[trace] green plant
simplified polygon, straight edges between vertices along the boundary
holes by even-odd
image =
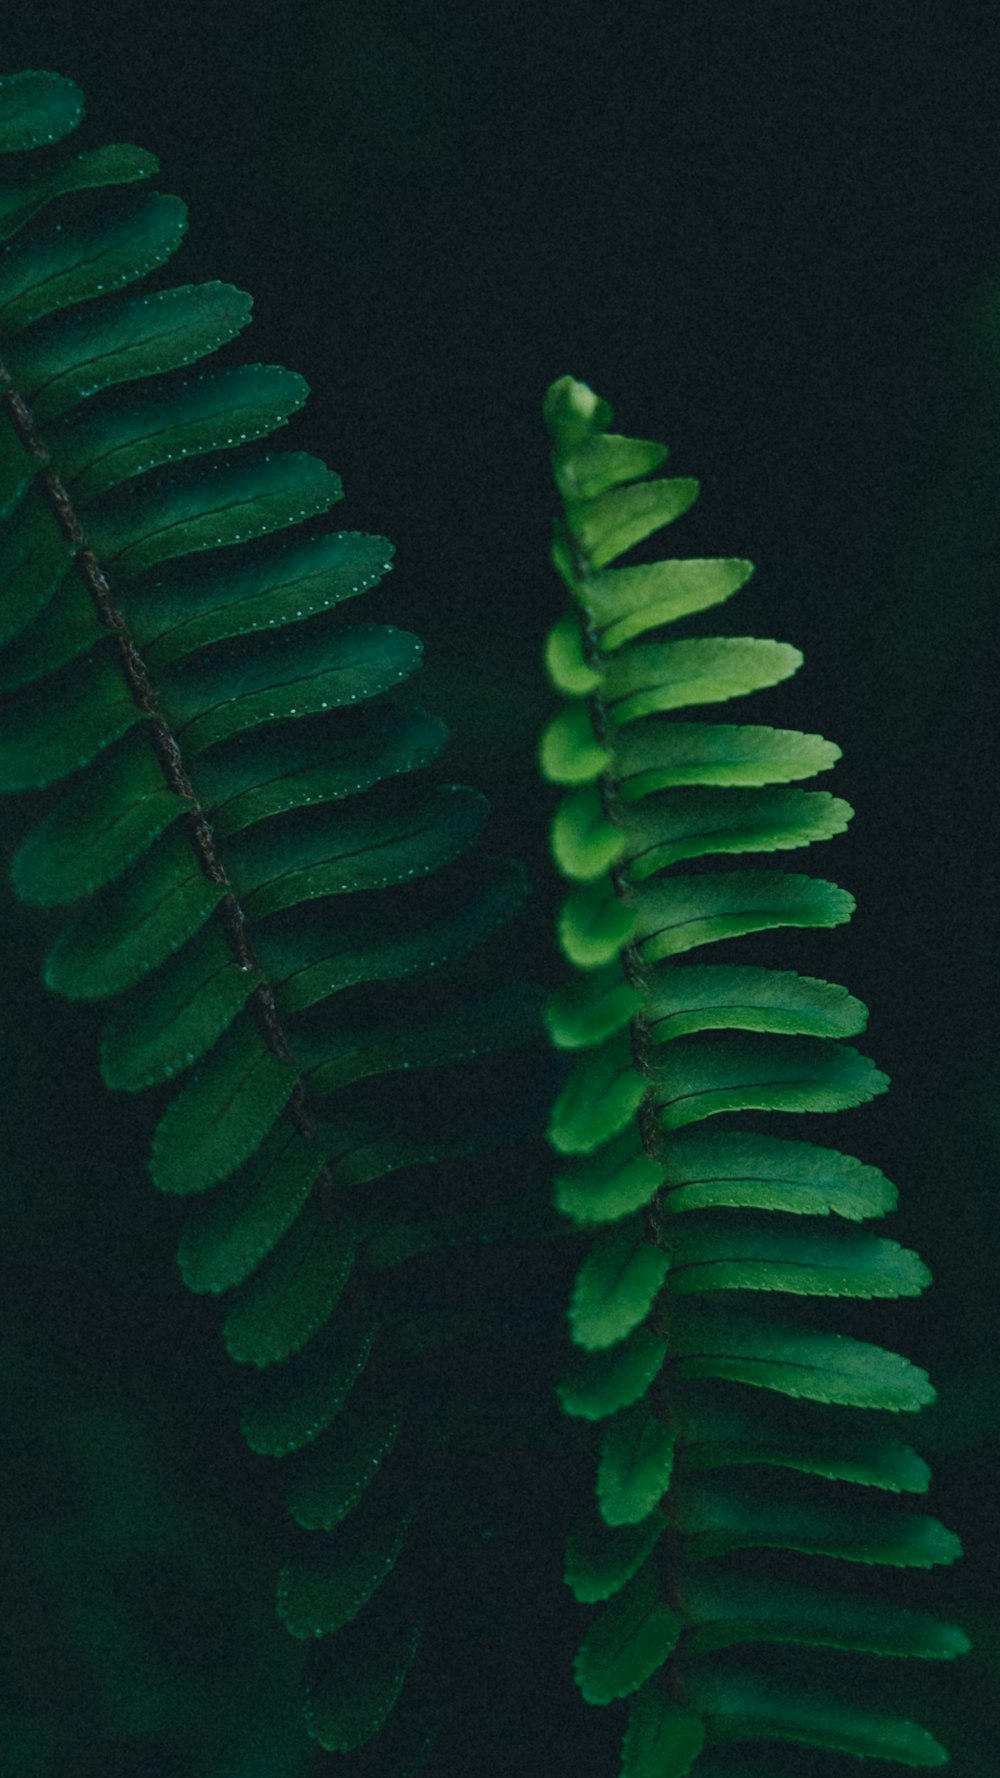
[[[249,298],[223,284],[113,294],[162,267],[181,242],[185,207],[177,199],[120,191],[157,169],[146,152],[116,145],[64,159],[60,147],[83,107],[74,83],[45,73],[0,81],[0,146],[16,170],[0,192],[0,782],[44,800],[12,862],[24,900],[72,910],[44,970],[49,987],[73,1000],[111,1002],[100,1054],[107,1086],[159,1093],[152,1180],[169,1197],[199,1200],[180,1231],[179,1267],[192,1291],[229,1295],[227,1351],[251,1377],[241,1423],[251,1451],[280,1459],[298,1539],[279,1579],[279,1615],[307,1647],[309,1731],[354,1768],[413,1774],[431,1757],[436,1719],[451,1705],[449,1662],[474,1620],[486,1643],[515,1640],[476,1546],[493,1527],[479,1525],[467,1490],[469,1450],[500,1468],[526,1438],[548,1439],[545,1376],[562,1255],[575,1251],[572,1222],[556,1220],[536,1149],[470,1180],[466,1161],[541,1132],[551,1062],[534,1042],[541,997],[488,944],[526,898],[521,868],[476,849],[487,815],[484,799],[414,777],[434,765],[446,739],[435,717],[399,701],[397,690],[420,663],[414,637],[387,625],[341,623],[339,605],[375,586],[390,563],[386,540],[326,529],[338,477],[304,454],[243,450],[281,427],[304,402],[300,377],[250,364],[187,370],[226,347],[249,320]],[[845,806],[803,791],[679,790],[632,813],[633,791],[701,782],[705,761],[646,757],[647,714],[670,706],[661,688],[662,648],[687,651],[726,691],[767,683],[792,668],[779,644],[618,646],[738,585],[745,565],[602,570],[690,499],[694,484],[643,481],[662,448],[608,438],[603,406],[564,378],[548,404],[568,515],[559,562],[595,628],[556,627],[549,665],[572,704],[548,733],[547,770],[573,788],[556,821],[556,858],[582,880],[562,923],[581,984],[555,998],[549,1026],[561,1047],[599,1047],[561,1094],[555,1144],[581,1153],[559,1184],[559,1208],[582,1226],[612,1223],[581,1274],[573,1334],[593,1354],[562,1403],[583,1418],[612,1415],[602,1465],[598,1521],[577,1533],[570,1573],[590,1599],[617,1595],[590,1635],[579,1668],[588,1700],[640,1687],[626,1745],[628,1778],[680,1774],[699,1749],[702,1715],[733,1715],[736,1679],[695,1658],[748,1623],[794,1640],[866,1646],[878,1635],[906,1652],[955,1653],[961,1638],[927,1620],[743,1575],[736,1628],[703,1574],[663,1603],[656,1533],[690,1560],[747,1543],[769,1503],[720,1494],[691,1475],[668,1492],[669,1529],[657,1505],[676,1438],[679,1469],[693,1472],[692,1442],[721,1462],[751,1461],[902,1490],[926,1487],[926,1470],[906,1446],[853,1433],[838,1408],[803,1409],[812,1429],[746,1406],[718,1379],[796,1359],[801,1394],[827,1358],[850,1351],[868,1394],[856,1380],[836,1400],[895,1408],[927,1398],[922,1372],[843,1338],[698,1313],[684,1322],[672,1293],[693,1264],[711,1266],[712,1289],[814,1287],[834,1263],[861,1295],[918,1288],[925,1274],[913,1257],[868,1237],[793,1234],[755,1211],[831,1209],[855,1219],[890,1207],[892,1191],[871,1168],[826,1162],[793,1182],[774,1157],[803,1146],[754,1137],[674,1139],[663,1156],[650,1045],[670,1031],[704,1029],[734,986],[757,1006],[758,1029],[808,1031],[783,1052],[816,1076],[805,1102],[855,1102],[882,1079],[828,1038],[857,1028],[858,1002],[824,985],[747,969],[648,978],[631,923],[677,880],[637,891],[632,881],[694,853],[691,832],[725,807],[747,816],[728,849],[799,843],[843,825]],[[806,1527],[796,1547],[912,1560],[955,1553],[948,1533],[785,1495],[772,1510]],[[714,1186],[662,1190],[665,1167],[731,1152],[767,1159],[769,1186],[736,1200],[716,1226]],[[837,1722],[807,1698],[820,1743],[933,1762],[937,1745],[909,1726]],[[728,1076],[729,1055],[682,1037],[668,1047],[689,1069],[711,1068],[678,1091],[712,1091],[716,1110],[776,1104]],[[799,877],[768,878],[768,924],[844,918],[850,898]],[[528,1367],[505,1394],[478,1358],[523,1343]],[[790,775],[829,762],[828,746],[792,738]],[[642,1620],[645,1655],[622,1661],[608,1645]],[[667,1692],[652,1674],[683,1629]],[[498,1243],[487,1289],[474,1255],[486,1239]],[[495,1699],[498,1751],[510,1732],[510,1698]],[[746,905],[728,912],[731,932],[754,925]]]
[[[420,1564],[434,1560],[434,1513],[451,1513],[448,1478],[439,1476],[437,1399],[420,1364],[451,1336],[404,1297],[393,1306],[380,1280],[408,1258],[493,1229],[512,1238],[537,1219],[535,1193],[471,1210],[383,1185],[398,1170],[511,1143],[538,1125],[538,1111],[484,1118],[473,1059],[520,1045],[538,1032],[539,993],[468,957],[513,916],[525,896],[520,867],[473,853],[489,809],[466,787],[410,782],[441,753],[444,726],[391,694],[419,665],[419,640],[389,625],[342,625],[338,606],[378,583],[392,552],[384,539],[325,529],[284,541],[281,532],[327,513],[342,491],[336,475],[304,453],[215,455],[274,433],[305,400],[303,379],[273,366],[239,365],[179,376],[237,335],[249,319],[250,299],[221,283],[110,295],[163,265],[182,241],[186,211],[177,198],[117,193],[157,170],[149,153],[120,145],[57,160],[49,151],[80,119],[79,90],[58,76],[26,73],[0,86],[0,147],[43,157],[0,193],[0,228],[12,242],[0,271],[0,502],[4,523],[1,782],[6,790],[42,792],[70,780],[16,850],[12,877],[22,899],[75,910],[47,953],[46,984],[71,999],[114,1000],[100,1046],[104,1083],[130,1093],[178,1082],[155,1127],[149,1171],[161,1191],[196,1203],[180,1237],[179,1266],[192,1291],[232,1294],[222,1333],[232,1358],[258,1373],[241,1421],[251,1451],[290,1461],[289,1508],[304,1531],[278,1580],[278,1611],[293,1636],[316,1643],[306,1711],[310,1730],[324,1748],[347,1752],[368,1742],[392,1710],[421,1638]],[[100,193],[66,221],[44,217],[48,205],[76,192]],[[440,1070],[432,1094],[413,1079],[425,1067]]]
[[[756,1643],[950,1659],[969,1645],[954,1625],[828,1586],[822,1559],[922,1568],[957,1557],[959,1541],[934,1518],[869,1503],[864,1495],[926,1491],[928,1467],[881,1422],[934,1399],[926,1373],[875,1345],[758,1310],[763,1294],[871,1299],[916,1295],[929,1278],[916,1254],[852,1226],[890,1211],[896,1191],[878,1170],[840,1152],[776,1134],[771,1123],[704,1131],[703,1121],[723,1113],[836,1112],[885,1091],[887,1078],[843,1040],[864,1030],[867,1009],[841,986],[729,958],[728,941],[778,927],[831,927],[851,917],[853,898],[830,882],[782,870],[714,869],[716,858],[799,848],[842,832],[853,811],[830,793],[787,787],[832,765],[840,750],[819,737],[763,726],[678,720],[671,713],[743,697],[783,681],[802,664],[798,650],[775,641],[711,636],[661,640],[661,628],[727,600],[752,572],[745,560],[662,560],[614,569],[610,564],[689,508],[699,489],[691,479],[652,478],[666,447],[610,433],[611,409],[585,386],[566,377],[551,385],[546,404],[556,482],[564,504],[552,554],[571,601],[548,641],[548,672],[567,701],[545,730],[540,757],[546,777],[567,789],[553,822],[552,851],[572,889],[559,918],[560,946],[577,973],[546,1010],[553,1042],[579,1056],[550,1121],[551,1144],[570,1161],[555,1187],[560,1208],[593,1238],[574,1287],[569,1322],[580,1355],[559,1389],[566,1413],[605,1425],[598,1459],[597,1508],[570,1539],[566,1579],[582,1602],[605,1601],[576,1658],[577,1683],[591,1704],[632,1698],[623,1767],[626,1778],[702,1771],[701,1749],[740,1740],[784,1740],[933,1767],[948,1757],[927,1731],[824,1688],[788,1686],[783,1674],[717,1661],[719,1652]],[[794,1552],[775,1575],[744,1552]],[[722,941],[723,962],[687,962],[687,953]]]

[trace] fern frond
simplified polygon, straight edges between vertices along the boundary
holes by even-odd
[[[547,643],[548,675],[565,700],[541,737],[542,773],[565,791],[552,823],[553,858],[572,888],[558,920],[559,943],[576,973],[547,1005],[549,1036],[573,1063],[549,1122],[549,1141],[565,1162],[556,1186],[557,1206],[593,1238],[572,1290],[568,1322],[577,1353],[558,1391],[566,1413],[602,1423],[594,1513],[571,1537],[565,1578],[582,1602],[603,1602],[576,1660],[578,1685],[589,1703],[631,1698],[623,1778],[680,1778],[712,1769],[710,1749],[740,1740],[780,1740],[929,1767],[948,1757],[925,1731],[825,1689],[801,1690],[705,1658],[745,1644],[774,1642],[852,1652],[950,1658],[968,1647],[963,1632],[921,1613],[831,1591],[815,1559],[920,1568],[955,1560],[959,1541],[932,1517],[877,1503],[879,1495],[926,1490],[927,1465],[881,1426],[872,1434],[854,1422],[917,1409],[934,1397],[926,1375],[901,1356],[856,1339],[757,1311],[764,1294],[890,1298],[918,1294],[930,1277],[916,1254],[855,1226],[892,1208],[896,1191],[873,1166],[811,1143],[704,1122],[742,1112],[828,1112],[865,1103],[889,1084],[874,1064],[843,1041],[864,1030],[867,1009],[845,989],[812,977],[740,963],[687,961],[688,952],[782,926],[831,927],[851,918],[853,897],[824,879],[766,869],[703,869],[716,856],[794,849],[842,832],[852,811],[839,797],[790,786],[834,765],[840,750],[819,736],[741,723],[687,720],[684,712],[778,684],[802,664],[797,649],[752,637],[663,640],[660,626],[728,599],[751,571],[740,559],[611,566],[624,552],[687,509],[698,489],[690,480],[641,480],[665,458],[664,448],[609,433],[611,410],[584,385],[564,377],[550,387],[545,408],[562,507],[552,556],[571,598]],[[785,1552],[780,1576],[743,1570],[730,1559],[744,1549]]]
[[[465,979],[457,964],[517,913],[526,892],[520,867],[476,854],[489,807],[468,787],[408,782],[441,753],[443,725],[394,697],[421,664],[419,639],[386,623],[343,624],[339,607],[376,585],[392,564],[387,540],[328,528],[340,478],[311,456],[259,447],[304,404],[303,379],[272,365],[200,366],[248,324],[251,299],[224,283],[129,289],[163,266],[182,242],[187,212],[178,199],[123,190],[157,171],[153,156],[122,145],[32,167],[30,151],[68,135],[83,111],[77,87],[55,75],[27,74],[0,81],[0,149],[27,156],[0,195],[0,501],[1,787],[51,793],[12,863],[21,897],[69,913],[44,966],[48,987],[68,997],[112,1002],[100,1054],[105,1082],[127,1092],[177,1082],[152,1139],[151,1174],[161,1192],[199,1200],[180,1239],[179,1266],[193,1291],[232,1294],[222,1334],[231,1356],[252,1375],[242,1424],[251,1450],[277,1457],[303,1452],[289,1500],[302,1534],[279,1582],[279,1610],[294,1637],[336,1639],[334,1660],[314,1659],[307,1720],[324,1748],[350,1752],[372,1737],[391,1713],[421,1638],[419,1590],[404,1571],[432,1507],[377,1290],[390,1253],[418,1254],[442,1239],[439,1213],[396,1215],[388,1197],[369,1189],[397,1169],[520,1140],[525,1119],[450,1118],[435,1086],[458,1063],[521,1046],[540,1029],[539,996],[522,984]],[[423,1118],[397,1082],[418,1075]],[[108,188],[74,214],[73,194]]]

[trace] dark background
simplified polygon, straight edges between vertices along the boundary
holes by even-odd
[[[190,201],[191,226],[176,278],[223,277],[254,292],[256,321],[244,354],[304,371],[315,394],[286,437],[326,458],[345,478],[344,525],[388,533],[399,555],[378,611],[419,631],[429,650],[421,697],[453,723],[452,769],[490,789],[497,831],[544,881],[546,797],[535,785],[533,741],[548,704],[536,658],[560,597],[545,560],[551,499],[538,406],[548,380],[568,370],[610,398],[623,431],[670,440],[674,470],[703,478],[703,497],[675,534],[679,554],[749,554],[759,573],[717,626],[797,642],[807,666],[754,717],[827,733],[844,747],[833,788],[859,809],[850,833],[810,865],[853,889],[860,909],[847,932],[789,938],[785,965],[843,981],[873,1007],[867,1049],[895,1081],[889,1098],[842,1121],[835,1142],[884,1166],[903,1194],[893,1232],[925,1253],[938,1281],[931,1295],[885,1315],[884,1338],[931,1368],[943,1399],[920,1430],[939,1477],[935,1508],[965,1536],[968,1560],[928,1595],[975,1631],[980,1653],[930,1695],[961,1778],[992,1772],[1000,1659],[994,1501],[1000,1404],[995,1193],[1000,1067],[996,1029],[996,616],[1000,456],[1000,11],[976,4],[535,6],[416,0],[337,0],[250,7],[103,3],[3,8],[3,71],[49,66],[76,77],[88,96],[87,140],[135,140],[161,155],[162,185]],[[146,1450],[145,1484],[93,1459],[93,1486],[71,1555],[51,1528],[37,1561],[107,1575],[100,1500],[173,1486],[235,1573],[258,1484],[205,1470],[196,1427],[224,1370],[204,1306],[185,1301],[172,1273],[172,1215],[141,1178],[150,1113],[139,1103],[110,1143],[92,1108],[95,1017],[42,997],[36,967],[46,926],[6,898],[3,939],[7,990],[10,1390],[27,1407],[73,1359],[77,1379],[17,1472],[33,1503],[88,1391],[115,1393],[123,1418],[107,1448]],[[104,1728],[76,1769],[156,1776],[136,1751],[183,1707],[136,1724],[108,1675],[139,1658],[109,1603],[104,1641],[55,1664],[38,1599],[21,1579],[9,1657],[36,1716],[101,1692]],[[254,1753],[182,1768],[212,1778],[287,1773],[276,1684],[272,1723],[251,1664],[226,1708],[255,1708]],[[21,1726],[15,1778],[46,1770],[43,1742]],[[168,1668],[189,1629],[182,1607],[158,1632]],[[201,1678],[221,1638],[203,1629],[185,1658]],[[258,1601],[261,1674],[278,1659],[265,1603]],[[196,1710],[206,1738],[220,1709],[218,1684]],[[169,1564],[169,1539],[150,1531],[150,1562]],[[558,967],[542,943],[531,966],[551,979]]]

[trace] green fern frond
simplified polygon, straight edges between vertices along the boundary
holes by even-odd
[[[341,481],[310,455],[260,448],[304,404],[306,383],[278,366],[199,367],[248,324],[251,299],[223,283],[128,290],[171,258],[185,232],[181,201],[120,190],[156,173],[153,156],[121,145],[35,164],[34,151],[69,134],[83,112],[76,85],[53,74],[24,74],[0,81],[0,148],[21,157],[0,198],[0,488],[1,786],[10,791],[54,790],[13,860],[14,885],[25,900],[70,911],[44,966],[48,987],[68,997],[112,1001],[100,1054],[105,1082],[128,1092],[177,1083],[152,1139],[151,1174],[161,1192],[197,1199],[180,1240],[181,1273],[193,1291],[232,1294],[222,1333],[231,1356],[252,1375],[242,1425],[252,1451],[303,1458],[289,1490],[301,1537],[279,1581],[279,1610],[294,1637],[335,1639],[336,1656],[312,1661],[307,1722],[324,1748],[346,1752],[365,1744],[391,1713],[420,1641],[420,1600],[404,1569],[430,1496],[412,1452],[400,1459],[410,1429],[376,1286],[395,1242],[399,1259],[447,1239],[430,1213],[417,1228],[369,1188],[395,1169],[520,1140],[526,1118],[451,1118],[448,1092],[422,1084],[415,1108],[398,1079],[521,1046],[540,1028],[538,995],[519,983],[465,982],[455,965],[513,917],[526,893],[520,867],[476,855],[488,805],[468,787],[408,782],[441,753],[443,725],[394,698],[421,663],[420,641],[389,624],[343,624],[339,607],[380,582],[393,557],[385,539],[328,529]],[[74,214],[74,193],[108,189]]]
[[[842,832],[852,810],[829,793],[784,787],[832,766],[840,750],[816,735],[674,715],[778,684],[802,663],[797,649],[752,638],[662,639],[660,626],[728,599],[750,574],[745,561],[672,561],[613,568],[619,556],[688,508],[698,488],[689,480],[642,480],[665,459],[664,447],[611,434],[608,405],[567,376],[550,387],[545,406],[562,509],[552,556],[571,598],[545,650],[550,679],[566,700],[541,737],[542,773],[565,790],[551,830],[554,861],[572,888],[557,922],[561,947],[576,973],[547,1005],[548,1033],[573,1064],[550,1118],[549,1141],[565,1161],[555,1188],[558,1207],[593,1238],[572,1290],[568,1327],[578,1351],[558,1391],[566,1413],[602,1423],[595,1511],[571,1537],[565,1577],[580,1601],[601,1604],[575,1662],[581,1694],[592,1704],[631,1698],[622,1778],[677,1778],[711,1769],[711,1749],[737,1741],[780,1740],[922,1767],[948,1758],[927,1732],[845,1696],[793,1687],[707,1657],[757,1643],[948,1659],[968,1647],[963,1632],[917,1612],[831,1589],[817,1560],[923,1568],[955,1560],[959,1541],[932,1517],[872,1503],[873,1495],[927,1489],[927,1465],[881,1426],[872,1434],[856,1421],[915,1410],[934,1397],[925,1374],[895,1352],[757,1310],[764,1294],[890,1298],[918,1294],[930,1277],[916,1254],[854,1226],[893,1208],[895,1190],[874,1167],[813,1144],[704,1121],[743,1112],[828,1112],[865,1103],[889,1084],[874,1064],[843,1041],[865,1029],[866,1008],[842,987],[747,963],[688,961],[688,952],[781,926],[833,926],[851,918],[852,896],[824,879],[766,869],[701,869],[716,856],[793,849]],[[730,1561],[743,1550],[785,1551],[780,1577]]]

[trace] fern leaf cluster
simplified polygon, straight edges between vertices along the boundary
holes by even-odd
[[[736,559],[612,563],[689,508],[698,491],[693,480],[654,477],[666,447],[613,434],[609,407],[584,385],[563,377],[545,401],[556,483],[563,501],[552,558],[571,596],[546,648],[549,676],[565,700],[541,739],[543,773],[565,791],[553,821],[552,852],[570,888],[557,929],[574,974],[546,1009],[551,1038],[574,1059],[548,1130],[562,1161],[557,1204],[590,1239],[568,1310],[576,1355],[559,1389],[564,1410],[599,1429],[595,1508],[570,1539],[566,1576],[578,1599],[598,1608],[576,1658],[576,1681],[590,1704],[629,1699],[623,1778],[671,1778],[714,1769],[715,1749],[736,1741],[775,1740],[929,1767],[948,1757],[930,1733],[825,1683],[806,1687],[754,1653],[754,1644],[947,1659],[967,1646],[961,1631],[852,1587],[850,1563],[925,1568],[957,1556],[955,1535],[895,1497],[927,1490],[927,1465],[891,1431],[893,1416],[917,1410],[934,1395],[925,1373],[897,1354],[769,1307],[770,1297],[898,1298],[919,1293],[929,1277],[917,1255],[859,1226],[892,1210],[896,1192],[878,1170],[836,1150],[776,1133],[770,1116],[744,1128],[731,1113],[826,1112],[859,1105],[886,1089],[886,1077],[849,1043],[866,1025],[866,1009],[841,986],[732,958],[728,942],[778,927],[832,927],[851,917],[852,896],[824,878],[715,860],[796,849],[842,832],[852,811],[838,796],[798,785],[832,765],[840,751],[821,737],[739,722],[689,721],[685,712],[775,686],[799,667],[799,651],[771,640],[663,635],[665,626],[724,602],[748,579],[752,565]],[[702,948],[723,941],[722,961],[702,961]]]
[[[185,235],[184,204],[146,189],[156,160],[132,146],[64,152],[83,105],[71,80],[32,72],[0,81],[0,787],[40,801],[11,866],[22,899],[63,913],[44,966],[51,991],[105,1008],[99,1067],[109,1089],[158,1096],[149,1168],[158,1190],[184,1203],[177,1262],[191,1291],[224,1298],[223,1340],[244,1375],[242,1430],[251,1452],[280,1461],[296,1538],[277,1585],[278,1615],[308,1651],[307,1727],[323,1749],[376,1778],[416,1774],[433,1748],[433,1644],[464,1642],[466,1618],[444,1625],[427,1609],[445,1563],[475,1590],[474,1512],[448,1466],[452,1446],[479,1454],[467,1386],[481,1349],[525,1350],[535,1397],[513,1407],[520,1435],[542,1396],[543,1315],[529,1291],[470,1297],[471,1253],[485,1241],[581,1248],[568,1316],[574,1351],[558,1389],[565,1451],[594,1428],[596,1494],[568,1541],[566,1581],[591,1614],[575,1673],[588,1704],[628,1703],[621,1778],[736,1778],[741,1744],[764,1740],[930,1767],[947,1758],[933,1735],[837,1683],[836,1662],[868,1654],[948,1659],[966,1646],[962,1632],[867,1586],[869,1567],[928,1568],[957,1556],[957,1538],[905,1499],[927,1492],[928,1466],[898,1434],[898,1419],[933,1399],[927,1375],[898,1354],[829,1327],[802,1299],[913,1297],[929,1277],[918,1256],[865,1226],[893,1210],[896,1192],[876,1167],[783,1131],[777,1112],[823,1114],[870,1101],[888,1082],[855,1046],[867,1011],[844,987],[744,958],[731,944],[781,927],[832,928],[851,918],[851,895],[772,858],[843,832],[852,810],[829,791],[801,787],[839,757],[824,738],[742,721],[688,720],[687,712],[779,686],[802,662],[797,649],[766,639],[668,634],[667,627],[727,602],[752,572],[743,559],[616,562],[690,507],[698,485],[657,475],[665,447],[611,433],[608,405],[564,377],[545,402],[562,510],[553,551],[570,603],[548,639],[547,670],[563,701],[541,740],[543,773],[562,790],[551,847],[570,889],[557,928],[572,973],[544,1010],[550,1038],[571,1064],[548,1127],[558,1158],[555,1219],[518,1168],[495,1190],[421,1169],[537,1135],[547,1064],[510,1065],[542,1026],[539,996],[490,959],[487,943],[525,902],[522,870],[479,849],[489,808],[475,790],[430,778],[447,734],[404,690],[420,663],[419,639],[386,623],[345,621],[341,608],[377,585],[392,561],[387,540],[331,528],[341,482],[320,460],[268,443],[305,403],[306,383],[282,367],[232,361],[251,300],[226,284],[167,285],[160,275]],[[463,1252],[465,1295],[448,1276],[419,1268]],[[509,1408],[491,1399],[486,1449],[495,1455]]]
[[[408,1440],[407,1397],[396,1377],[408,1344],[379,1311],[377,1274],[439,1240],[431,1209],[408,1229],[378,1183],[401,1167],[515,1139],[517,1117],[491,1132],[454,1090],[450,1065],[523,1044],[539,1024],[535,992],[516,983],[463,978],[462,960],[513,916],[525,896],[521,869],[477,852],[488,806],[476,791],[413,776],[438,758],[446,736],[442,724],[394,695],[420,665],[420,641],[389,624],[342,622],[341,607],[378,583],[392,559],[385,539],[329,528],[341,482],[320,460],[265,444],[304,403],[303,379],[275,366],[210,362],[248,323],[250,298],[223,283],[131,289],[167,262],[185,233],[184,204],[140,189],[157,168],[145,151],[117,145],[66,158],[59,146],[83,112],[77,87],[59,76],[29,73],[0,81],[0,145],[13,166],[0,193],[0,501],[1,783],[7,791],[46,792],[45,811],[15,854],[12,877],[23,899],[67,911],[44,966],[48,987],[67,997],[108,1002],[100,1065],[108,1086],[129,1092],[166,1087],[149,1166],[158,1189],[191,1202],[178,1257],[192,1291],[227,1294],[224,1343],[251,1375],[242,1427],[251,1450],[289,1460],[289,1508],[303,1530],[278,1584],[278,1609],[293,1637],[334,1640],[334,1657],[313,1660],[307,1722],[323,1748],[346,1753],[365,1744],[388,1718],[418,1649],[421,1613],[406,1561],[428,1502],[418,1462],[397,1456]],[[402,1076],[443,1068],[446,1087],[409,1086]]]

